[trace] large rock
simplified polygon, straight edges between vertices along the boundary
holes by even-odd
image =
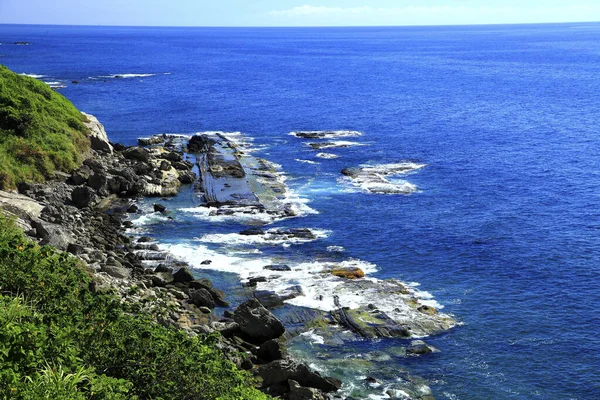
[[[319,389],[325,392],[333,392],[338,390],[341,386],[341,381],[330,377],[324,377],[317,372],[311,370],[307,365],[288,359],[282,359],[273,361],[258,368],[258,374],[263,378],[264,386],[270,386],[276,384],[286,383],[289,379],[295,381],[301,386]]]
[[[74,189],[71,196],[71,199],[75,205],[79,208],[92,207],[99,202],[98,197],[95,192],[91,187],[85,186],[79,186]]]
[[[181,267],[174,275],[174,282],[177,283],[186,283],[194,281],[194,277],[190,270],[186,267]]]
[[[82,112],[82,114],[86,117],[88,121],[83,123],[90,131],[90,136],[91,148],[97,151],[107,152],[108,153],[113,154],[113,148],[109,141],[109,140],[103,125],[101,124],[95,116]]]
[[[46,222],[35,218],[32,222],[32,226],[36,229],[36,236],[43,240],[40,242],[44,245],[50,245],[61,250],[67,250],[69,244],[72,240],[72,237],[59,225]]]
[[[246,335],[254,340],[262,343],[268,340],[280,337],[285,331],[283,324],[268,310],[264,307],[256,299],[250,299],[238,307],[234,313],[234,321],[238,323],[242,332]]]
[[[207,289],[202,288],[200,289],[196,289],[190,290],[188,294],[189,294],[190,298],[189,302],[199,307],[207,307],[211,309],[215,307],[215,302],[211,294]]]
[[[32,199],[24,195],[11,192],[0,191],[0,208],[11,213],[21,218],[28,219],[33,217],[37,218],[41,217],[41,213],[44,206]]]
[[[123,156],[127,159],[140,161],[146,163],[149,161],[150,157],[150,153],[146,149],[137,147],[130,147],[122,152]]]
[[[325,400],[325,398],[321,392],[318,389],[306,387],[301,386],[299,383],[293,380],[289,380],[290,391],[288,395],[288,400]]]

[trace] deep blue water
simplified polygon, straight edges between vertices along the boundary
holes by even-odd
[[[83,110],[96,115],[105,125],[111,139],[132,145],[137,137],[162,132],[187,133],[206,130],[241,131],[269,147],[259,154],[283,166],[293,186],[319,213],[286,224],[332,230],[328,239],[294,250],[309,255],[331,245],[342,245],[346,255],[378,264],[378,276],[417,282],[464,325],[430,341],[443,352],[407,362],[410,370],[430,380],[437,398],[476,399],[591,399],[600,397],[600,211],[600,24],[552,25],[405,28],[263,29],[122,28],[0,26],[0,62],[20,73],[45,75],[44,80],[67,82],[61,92]],[[390,163],[406,159],[428,165],[406,179],[421,189],[411,196],[388,196],[344,191],[336,180],[342,168],[367,163]],[[341,158],[321,161],[303,142],[287,134],[296,129],[350,129],[365,132],[356,140],[369,146],[334,150]],[[226,229],[191,226],[189,221],[168,232],[180,240],[194,230]],[[158,75],[125,79],[87,79],[93,77],[133,73]],[[14,41],[31,41],[31,46],[13,46]],[[319,161],[311,166],[296,159]]]

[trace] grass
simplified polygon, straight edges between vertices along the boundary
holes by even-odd
[[[269,398],[254,388],[251,376],[226,359],[218,346],[218,337],[213,335],[192,337],[182,330],[164,327],[155,323],[146,315],[136,313],[112,295],[95,293],[90,290],[92,278],[78,259],[47,246],[41,247],[23,236],[12,221],[0,215],[0,399],[214,399],[231,400],[236,399],[261,400]]]
[[[33,78],[16,74],[0,64],[0,189],[13,189],[22,181],[41,182],[51,177],[55,171],[70,172],[81,164],[83,154],[89,150],[88,130],[83,123],[85,118],[70,101],[60,94],[52,90],[48,85]]]

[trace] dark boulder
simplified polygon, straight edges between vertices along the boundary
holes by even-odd
[[[127,212],[130,213],[137,213],[139,210],[138,206],[136,204],[132,204],[131,206],[127,208]]]
[[[202,288],[200,289],[196,289],[190,290],[188,294],[190,297],[189,302],[199,307],[207,307],[211,309],[215,307],[215,302],[211,294],[207,289]]]
[[[169,161],[165,160],[161,161],[159,168],[161,171],[167,171],[171,169],[171,164]]]
[[[319,389],[325,392],[333,392],[339,390],[342,382],[337,379],[329,377],[324,377],[317,372],[311,370],[307,365],[288,359],[282,359],[273,361],[258,368],[258,373],[263,379],[264,385],[268,386],[285,383],[289,380],[293,380],[302,386]]]
[[[123,156],[127,159],[140,161],[146,163],[149,161],[150,155],[148,151],[148,150],[138,147],[130,147],[122,152]]]
[[[268,310],[262,306],[260,302],[254,299],[250,299],[239,306],[234,313],[234,321],[238,323],[242,332],[249,337],[262,343],[268,340],[280,337],[285,331],[283,324]]]
[[[194,277],[190,270],[186,267],[181,267],[174,275],[174,282],[177,283],[186,283],[194,281]]]
[[[158,203],[155,203],[153,206],[153,208],[155,212],[159,212],[163,213],[164,212],[167,210],[166,206],[163,205]]]
[[[265,234],[264,230],[259,227],[251,227],[253,228],[249,228],[238,233],[241,235],[249,236],[258,235],[263,235]]]
[[[196,179],[197,178],[195,173],[191,171],[187,171],[187,172],[180,173],[178,177],[179,181],[183,184],[189,184],[193,183]]]
[[[287,265],[283,264],[279,264],[277,265],[268,265],[263,267],[263,269],[267,270],[276,271],[280,272],[291,271],[291,268]]]
[[[77,186],[73,191],[71,197],[72,202],[79,208],[91,207],[98,203],[99,200],[98,197],[93,189],[87,186]]]
[[[275,338],[264,343],[256,350],[255,354],[258,358],[267,363],[273,361],[277,360],[282,359],[283,355],[279,341]]]

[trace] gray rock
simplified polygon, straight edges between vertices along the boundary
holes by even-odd
[[[155,212],[159,212],[163,213],[164,212],[167,210],[166,206],[163,205],[158,203],[155,203],[153,206],[153,208]]]
[[[164,287],[169,284],[173,282],[173,274],[172,274],[168,272],[160,272],[162,273],[157,273],[153,276],[152,277],[152,282],[154,286],[159,287]]]
[[[287,271],[291,271],[291,269],[288,265],[282,264],[280,265],[268,265],[263,267],[263,269],[267,270],[283,272]]]
[[[130,277],[131,271],[121,266],[121,267],[114,265],[103,265],[99,271],[104,272],[113,277],[121,279],[126,279]]]
[[[251,299],[240,305],[235,311],[233,319],[238,323],[242,332],[249,337],[262,343],[268,340],[280,337],[285,331],[283,324],[268,310],[264,307],[256,299]]]
[[[326,377],[321,376],[318,372],[312,371],[308,366],[289,359],[282,359],[273,361],[258,368],[258,373],[263,379],[264,384],[268,386],[272,385],[285,383],[292,379],[302,386],[319,389],[325,392],[333,392],[338,390],[341,386],[341,381],[334,378]]]
[[[189,291],[188,293],[190,297],[189,302],[199,307],[207,307],[211,309],[215,307],[215,302],[211,294],[207,289],[202,288],[200,289],[194,289]]]
[[[265,307],[269,309],[275,308],[283,305],[283,301],[278,294],[272,291],[266,290],[256,290],[253,294],[254,298],[255,298]]]
[[[108,153],[113,154],[113,148],[109,141],[105,130],[103,125],[99,122],[97,118],[92,115],[81,112],[86,117],[88,121],[83,123],[90,131],[90,136],[91,148],[97,151],[107,152]]]
[[[325,400],[325,398],[321,392],[318,389],[300,386],[300,384],[293,380],[289,380],[290,391],[288,395],[288,400]]]
[[[73,240],[70,234],[65,231],[62,226],[37,219],[32,220],[32,225],[36,230],[36,236],[41,239],[42,239],[41,244],[45,245],[49,245],[65,251]]]

